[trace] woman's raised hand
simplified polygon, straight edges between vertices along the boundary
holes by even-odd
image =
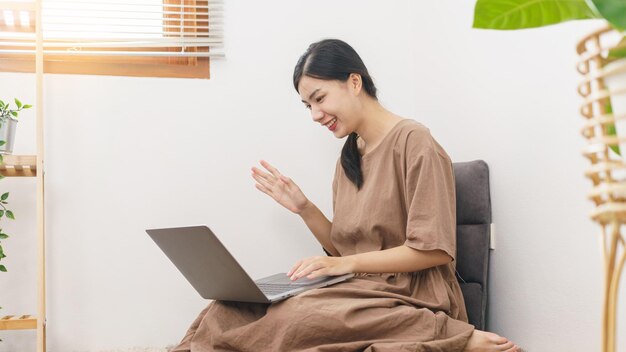
[[[283,175],[274,167],[265,161],[261,160],[260,163],[269,173],[263,171],[255,167],[252,168],[252,177],[256,180],[257,184],[255,185],[257,189],[270,196],[277,202],[289,210],[299,215],[309,203],[309,201],[297,185],[289,178]]]

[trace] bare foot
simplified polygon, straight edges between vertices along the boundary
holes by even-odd
[[[512,342],[505,338],[493,333],[479,330],[474,330],[464,350],[464,352],[514,352],[522,352],[522,350]]]

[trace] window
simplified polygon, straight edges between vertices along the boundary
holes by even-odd
[[[42,0],[42,24],[44,55],[44,73],[57,73],[165,77],[210,78],[209,66],[211,58],[223,56],[222,3],[216,0],[132,0],[124,3],[119,0]],[[0,71],[19,72],[34,72],[35,30],[36,19],[34,6],[16,6],[27,2],[0,2]]]

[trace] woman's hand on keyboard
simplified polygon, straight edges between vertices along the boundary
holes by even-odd
[[[315,256],[298,261],[287,274],[293,281],[306,276],[308,279],[312,279],[323,276],[337,276],[353,272],[353,264],[351,256],[341,257]]]

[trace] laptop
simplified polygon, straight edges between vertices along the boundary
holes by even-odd
[[[328,286],[351,278],[355,274],[349,274],[338,276],[329,276],[312,279],[303,278],[293,281],[284,273],[280,273],[257,280],[252,279],[218,239],[207,225],[154,229],[145,230],[149,235],[202,297],[206,299],[263,303],[273,303],[312,289]]]

